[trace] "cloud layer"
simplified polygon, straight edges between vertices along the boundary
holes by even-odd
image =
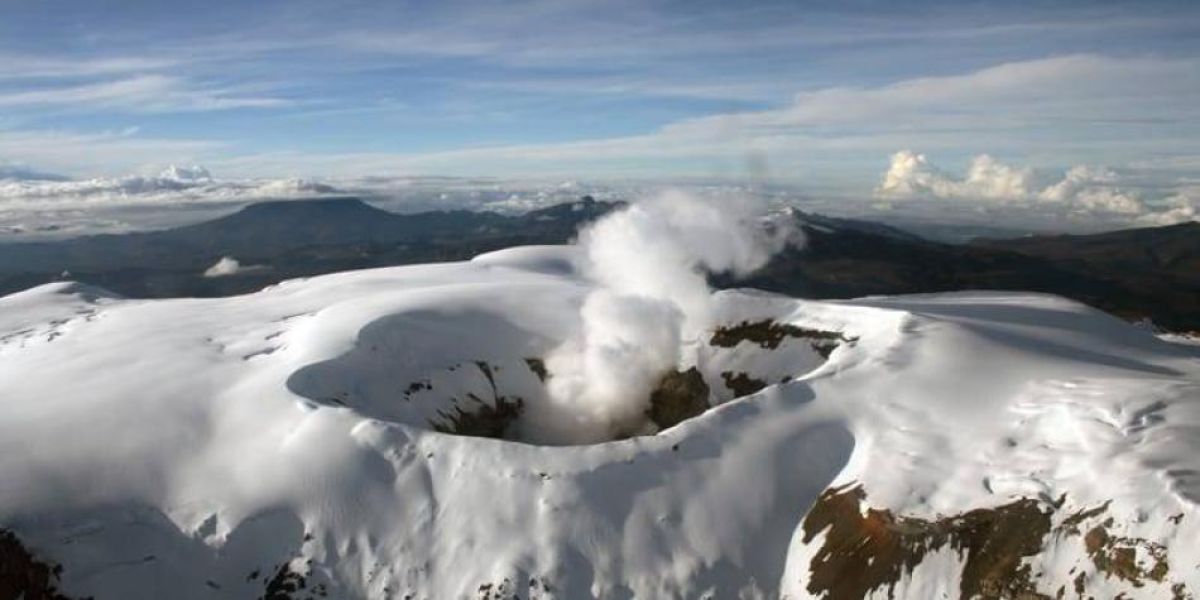
[[[943,170],[915,151],[894,153],[889,167],[879,179],[873,196],[818,195],[803,185],[770,184],[752,181],[584,181],[540,178],[514,179],[435,177],[355,177],[331,179],[232,179],[213,174],[203,167],[169,167],[157,173],[70,180],[17,165],[8,168],[9,177],[0,177],[0,242],[170,227],[220,216],[253,201],[343,195],[358,196],[382,208],[399,212],[460,209],[517,213],[571,201],[587,194],[606,201],[655,196],[668,186],[686,190],[693,196],[718,198],[737,195],[777,206],[792,206],[829,215],[880,220],[897,224],[925,223],[989,229],[999,227],[1017,234],[1023,231],[1093,231],[1195,220],[1200,213],[1200,184],[1176,177],[1163,179],[1161,170],[1148,167],[1112,169],[1085,165],[1054,171],[1012,165],[988,156],[975,156],[960,173]]]
[[[1102,167],[1079,165],[1070,168],[1057,179],[1047,181],[1047,175],[1040,176],[1033,169],[1005,164],[986,154],[976,155],[970,162],[964,174],[957,176],[938,168],[923,155],[909,150],[903,150],[892,154],[890,164],[875,191],[876,197],[887,200],[902,200],[932,198],[979,202],[1027,207],[1033,210],[1046,209],[1083,214],[1117,215],[1136,219],[1140,222],[1158,224],[1194,220],[1196,203],[1192,190],[1176,189],[1167,192],[1159,191],[1159,198],[1145,199],[1141,192],[1122,186],[1122,177],[1114,170]]]
[[[533,176],[614,177],[747,176],[753,163],[771,179],[837,184],[849,191],[870,177],[879,154],[901,147],[922,147],[957,157],[983,146],[1001,154],[1037,157],[1035,162],[1128,164],[1148,158],[1197,165],[1200,109],[1192,99],[1200,95],[1200,57],[1131,57],[1068,53],[1050,57],[996,62],[938,73],[855,83],[794,84],[789,94],[778,74],[771,75],[776,97],[735,108],[699,107],[646,121],[627,111],[578,107],[554,87],[576,85],[586,98],[610,88],[631,100],[644,97],[637,85],[603,83],[577,77],[529,83],[521,99],[500,108],[482,102],[497,96],[495,86],[527,85],[519,80],[459,82],[469,90],[427,110],[392,97],[353,107],[313,97],[306,106],[261,92],[252,84],[198,86],[169,74],[114,71],[116,79],[39,89],[0,90],[0,106],[185,113],[194,124],[219,117],[197,113],[243,108],[266,112],[251,119],[229,120],[242,126],[232,136],[222,128],[186,127],[191,136],[150,137],[135,127],[101,132],[7,127],[0,119],[0,160],[20,161],[58,172],[84,175],[141,170],[147,163],[202,162],[241,177],[361,177],[378,175]],[[251,136],[264,135],[275,141],[290,130],[319,139],[351,140],[350,144],[264,144]],[[84,67],[97,73],[145,64],[161,70],[168,67],[126,59]],[[457,141],[405,146],[405,140],[436,139],[453,131]],[[387,44],[346,50],[395,57]]]
[[[21,204],[38,205],[57,204],[61,206],[113,203],[134,204],[138,203],[198,201],[221,201],[276,197],[300,197],[310,195],[337,193],[337,189],[331,186],[301,179],[267,180],[215,180],[206,168],[196,166],[186,167],[170,166],[159,174],[73,180],[57,177],[0,177],[0,200],[5,208],[13,208]]]

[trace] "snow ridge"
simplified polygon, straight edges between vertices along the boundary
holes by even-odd
[[[524,359],[543,356],[580,329],[579,308],[591,289],[575,247],[544,247],[491,253],[470,262],[367,270],[285,282],[251,295],[217,299],[127,300],[79,284],[59,283],[0,298],[0,481],[0,528],[12,530],[33,553],[63,565],[60,590],[74,598],[236,598],[261,595],[269,586],[304,579],[306,597],[387,598],[393,597],[476,598],[503,590],[526,597],[812,597],[813,559],[829,532],[803,541],[804,516],[830,486],[859,485],[868,507],[930,521],[1022,500],[1058,504],[1040,554],[1025,558],[1040,594],[1081,588],[1095,597],[1170,597],[1175,589],[1195,590],[1200,404],[1197,348],[1170,343],[1076,303],[1035,294],[967,293],[816,303],[747,291],[720,292],[713,297],[712,322],[729,326],[765,320],[852,337],[823,360],[798,338],[767,351],[752,343],[692,349],[719,406],[658,434],[587,445],[553,447],[440,433],[428,424],[438,409],[430,392],[405,389],[418,380],[480,395],[490,388],[476,361],[486,361],[498,387],[536,389],[541,382]],[[920,597],[955,588],[965,556],[944,549],[902,574],[901,597]],[[1141,573],[1155,573],[1153,543],[1165,548],[1169,572],[1134,582],[1120,575],[1121,548],[1130,547]],[[719,374],[737,371],[767,383],[759,392],[733,400]],[[1078,535],[1066,532],[1068,517],[1102,506],[1105,510],[1075,524]],[[1086,539],[1099,527],[1107,544],[1090,549]]]

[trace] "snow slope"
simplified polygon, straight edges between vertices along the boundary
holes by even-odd
[[[212,299],[128,300],[74,283],[50,284],[0,299],[0,528],[11,529],[36,555],[63,565],[60,588],[66,595],[105,598],[247,598],[304,579],[294,598],[740,598],[811,597],[815,557],[832,529],[805,540],[801,524],[821,493],[832,486],[859,485],[869,507],[927,521],[1025,498],[1058,505],[1053,525],[1089,528],[1107,519],[1109,536],[1133,540],[1135,566],[1149,567],[1160,544],[1171,567],[1164,576],[1122,577],[1080,536],[1048,534],[1038,555],[1024,558],[1044,594],[1081,589],[1096,597],[1159,598],[1197,589],[1200,478],[1200,353],[1196,347],[1170,343],[1084,306],[1044,295],[969,293],[812,303],[748,291],[719,292],[714,301],[717,323],[771,321],[842,334],[846,340],[824,361],[799,339],[765,350],[745,341],[729,349],[690,339],[687,360],[699,368],[720,406],[658,434],[588,445],[551,446],[439,433],[449,409],[518,395],[527,401],[516,437],[535,440],[544,389],[532,363],[578,331],[580,305],[590,290],[575,247],[539,247],[504,250],[468,262],[359,271],[286,282],[248,296]],[[965,554],[946,547],[928,554],[875,596],[956,597]],[[735,369],[770,385],[734,401],[719,375]],[[1069,516],[1105,504],[1104,510],[1064,525]]]

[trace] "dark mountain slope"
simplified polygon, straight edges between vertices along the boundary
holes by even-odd
[[[801,296],[821,298],[963,290],[1013,290],[1046,292],[1067,296],[1129,319],[1151,318],[1158,325],[1177,330],[1200,330],[1200,293],[1195,244],[1200,243],[1194,225],[1123,231],[1090,236],[1058,236],[1045,241],[1029,238],[990,241],[971,245],[951,245],[909,237],[898,237],[813,220],[801,213],[796,216],[807,235],[807,246],[801,250],[789,249],[780,254],[763,270],[738,284]]]
[[[213,220],[169,230],[83,237],[70,240],[0,245],[0,295],[64,277],[86,281],[133,297],[206,296],[244,293],[287,278],[379,266],[466,259],[482,252],[518,245],[568,242],[581,225],[613,209],[617,204],[585,199],[516,216],[470,211],[436,211],[412,214],[385,212],[355,198],[262,202]],[[207,278],[202,273],[224,255],[264,268],[231,277]]]
[[[1008,250],[1053,261],[1106,276],[1117,275],[1124,277],[1141,272],[1151,273],[1156,277],[1166,274],[1193,284],[1200,284],[1200,223],[1193,222],[1163,227],[1126,230],[1090,235],[1032,236],[1013,239],[975,241],[972,245],[976,247]]]
[[[381,243],[427,239],[444,235],[464,235],[482,227],[507,225],[511,219],[494,213],[465,211],[440,211],[403,215],[377,209],[356,198],[339,198],[308,201],[278,201],[253,204],[233,214],[210,221],[157,233],[157,239],[186,244],[207,251],[250,257],[274,255],[282,251],[311,246],[357,243]]]
[[[90,236],[55,242],[6,244],[0,247],[0,273],[27,272],[93,271],[121,268],[174,269],[205,266],[225,254],[247,259],[267,258],[310,246],[418,241],[444,235],[466,235],[482,227],[510,225],[512,218],[485,212],[455,211],[403,215],[380,210],[352,197],[304,201],[274,201],[250,205],[232,214],[202,223],[167,230],[114,235]]]
[[[81,238],[62,242],[0,245],[0,295],[61,278],[60,272],[70,270],[70,277],[133,297],[210,296],[249,292],[284,279],[360,268],[466,259],[483,252],[518,245],[567,243],[580,227],[620,205],[586,199],[513,216],[485,212],[443,211],[403,215],[380,210],[356,199],[273,202],[252,205],[224,218],[164,231]],[[803,249],[786,249],[757,274],[740,281],[717,277],[716,285],[754,287],[803,297],[824,298],[963,290],[1030,290],[1064,295],[1129,319],[1151,318],[1158,325],[1175,330],[1200,331],[1200,225],[1195,224],[1078,236],[1031,237],[956,245],[930,241],[899,229],[867,221],[834,218],[794,211],[791,215],[808,236]],[[233,276],[209,278],[202,273],[223,255],[260,268]]]

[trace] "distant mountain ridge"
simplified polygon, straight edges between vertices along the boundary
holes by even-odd
[[[1171,330],[1200,331],[1200,223],[1072,236],[1031,236],[1002,240],[986,240],[963,245],[934,242],[888,228],[871,230],[854,221],[812,217],[801,213],[796,216],[808,239],[804,249],[786,249],[763,269],[737,284],[809,298],[832,298],[971,290],[1033,291],[1057,294],[1078,300],[1131,320],[1148,319]]]
[[[1103,265],[1132,269],[1167,269],[1182,276],[1189,276],[1195,282],[1200,282],[1200,222],[1190,222],[1160,227],[1124,230],[1088,235],[1040,235],[1009,239],[980,239],[972,242],[972,246],[1005,249],[1027,255],[1072,262],[1095,269]]]
[[[93,236],[55,242],[0,244],[0,295],[65,278],[76,279],[134,297],[217,296],[249,292],[285,279],[363,268],[467,259],[481,253],[513,246],[569,243],[582,226],[622,205],[587,198],[515,215],[460,210],[402,214],[381,210],[356,197],[260,202],[214,220],[161,231]],[[1035,236],[954,244],[931,241],[901,229],[869,221],[829,217],[792,209],[791,215],[808,240],[803,248],[786,249],[757,274],[739,281],[718,277],[716,285],[753,287],[809,298],[832,298],[981,289],[1048,292],[1070,297],[1132,320],[1145,319],[1172,330],[1200,331],[1200,223],[1076,236]],[[258,268],[221,277],[204,277],[203,272],[226,255]]]
[[[159,233],[161,237],[185,242],[210,251],[252,256],[260,254],[264,248],[287,249],[317,245],[371,242],[376,243],[413,240],[448,234],[459,234],[479,227],[508,225],[511,218],[494,213],[461,210],[400,214],[378,209],[357,198],[347,197],[301,201],[274,201],[251,204],[232,214],[212,220]]]
[[[165,230],[88,236],[58,241],[0,244],[0,295],[61,278],[63,273],[132,296],[160,297],[185,295],[208,296],[247,292],[285,278],[367,267],[469,258],[478,253],[516,245],[567,242],[582,225],[619,205],[587,198],[515,216],[482,211],[453,210],[403,214],[381,210],[355,197],[253,203],[231,214],[208,221]],[[221,279],[202,278],[199,274],[224,256],[273,267],[250,276]]]

